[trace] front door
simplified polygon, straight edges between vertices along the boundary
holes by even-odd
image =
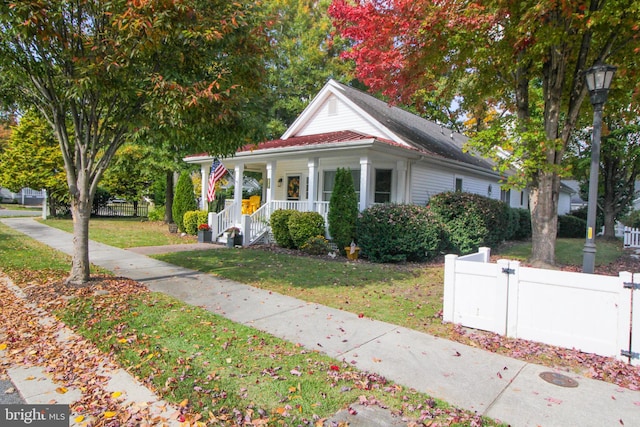
[[[300,175],[291,175],[287,177],[287,200],[296,201],[300,200]]]

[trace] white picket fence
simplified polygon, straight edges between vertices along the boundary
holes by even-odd
[[[624,226],[624,248],[640,248],[640,229],[633,228]]]
[[[462,257],[447,254],[445,261],[443,320],[515,338],[520,338],[620,359],[640,366],[640,294],[636,292],[636,310],[633,310],[633,294],[638,285],[633,283],[633,273],[623,272],[617,277],[521,267],[518,261],[500,260],[496,263],[489,263],[489,248],[482,248],[478,253]]]

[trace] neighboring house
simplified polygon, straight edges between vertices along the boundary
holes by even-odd
[[[0,202],[5,203],[14,203],[29,206],[40,206],[44,199],[44,191],[33,190],[29,188],[25,188],[21,190],[17,193],[14,193],[9,190],[5,188],[0,188]]]
[[[465,191],[505,201],[512,207],[528,208],[528,196],[526,192],[502,189],[501,176],[494,169],[490,161],[462,149],[468,139],[460,134],[379,100],[365,93],[330,80],[281,138],[242,148],[233,157],[222,159],[225,166],[235,175],[235,188],[239,189],[244,171],[261,172],[265,183],[261,200],[262,207],[250,215],[242,215],[242,191],[236,191],[234,200],[221,214],[210,214],[210,223],[216,235],[220,235],[230,226],[241,226],[245,235],[245,245],[253,243],[266,232],[270,213],[280,208],[319,212],[326,217],[337,168],[351,168],[361,211],[374,204],[388,202],[427,205],[432,196],[445,191]],[[207,193],[208,177],[213,157],[206,154],[188,156],[185,162],[201,165],[202,178],[202,200]]]

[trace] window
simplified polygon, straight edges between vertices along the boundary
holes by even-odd
[[[460,192],[463,191],[463,179],[461,178],[456,178],[455,181],[455,190],[456,192]]]
[[[520,194],[520,206],[524,206],[524,191],[521,191]]]
[[[323,177],[322,200],[325,201],[330,201],[332,192],[335,184],[336,170],[332,171],[323,171]],[[355,190],[359,200],[360,184],[360,170],[351,170]]]
[[[331,97],[328,101],[328,115],[331,116],[336,116],[337,114],[337,100],[335,97]]]
[[[501,190],[500,200],[504,202],[509,205],[510,205],[510,200],[511,196],[510,194],[510,190],[506,190],[502,189]]]
[[[375,188],[374,203],[387,203],[391,201],[392,175],[392,170],[388,169],[375,169]]]

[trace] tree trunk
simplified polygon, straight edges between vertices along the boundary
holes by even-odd
[[[172,208],[173,201],[174,195],[174,175],[172,171],[168,171],[166,177],[166,183],[165,206],[165,215],[164,217],[165,223],[169,224],[173,223]]]
[[[540,172],[535,186],[530,186],[530,207],[532,219],[532,263],[538,267],[550,267],[555,265],[555,248],[557,229],[557,217],[560,180],[556,174],[549,172]]]
[[[89,236],[89,222],[91,213],[92,197],[72,197],[71,209],[73,218],[74,229],[73,236],[73,252],[71,272],[66,281],[67,285],[80,286],[88,282],[90,278],[90,269],[88,244]]]
[[[616,205],[615,201],[605,195],[605,199],[603,202],[604,224],[604,238],[609,239],[615,239],[615,225],[617,212]]]

